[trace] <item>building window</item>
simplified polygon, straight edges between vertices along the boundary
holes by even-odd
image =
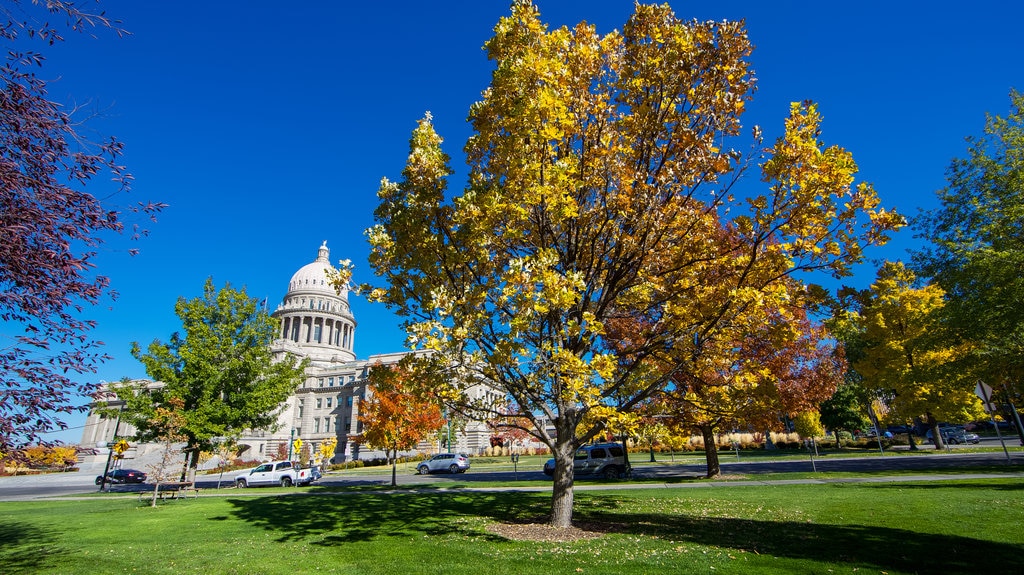
[[[332,399],[331,397],[327,397],[326,400],[326,408],[328,408],[328,409],[332,408]]]
[[[314,341],[321,344],[322,327],[319,323],[314,326]]]
[[[304,400],[300,399],[298,403],[298,418],[302,419],[303,415],[304,405]]]
[[[328,380],[328,387],[333,387],[334,385],[334,377],[329,377]]]
[[[314,419],[314,433],[319,433],[320,431],[320,420],[318,419]]]
[[[322,400],[321,398],[317,398],[316,401],[316,407],[317,409],[321,409],[322,407]]]
[[[319,378],[318,381],[318,387],[322,388],[323,386],[324,388],[324,378]]]
[[[330,430],[330,419],[325,417],[324,420],[324,432],[329,434]]]
[[[346,406],[351,407],[353,403],[353,399],[352,396],[347,396],[346,399]]]

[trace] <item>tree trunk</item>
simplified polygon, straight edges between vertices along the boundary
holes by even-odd
[[[396,487],[397,485],[396,476],[397,478],[397,446],[394,451],[389,455],[392,467],[391,487]]]
[[[710,425],[698,426],[701,431],[704,442],[707,466],[707,478],[711,478],[720,475],[721,471],[717,448],[716,440],[714,432],[714,427]]]
[[[837,450],[841,450],[842,448],[839,431],[838,430],[834,430],[833,432],[836,440],[836,448]]]
[[[656,461],[653,441],[649,443],[650,451],[650,461],[651,463],[655,463]]]
[[[938,426],[938,422],[935,417],[931,412],[926,412],[926,419],[929,429],[931,429],[933,437],[933,442],[936,449],[941,449],[946,448]]]
[[[556,464],[553,479],[553,484],[550,525],[554,527],[565,528],[571,527],[574,501],[574,468],[573,464],[576,448],[572,435],[564,432],[559,428],[555,443],[553,456]]]

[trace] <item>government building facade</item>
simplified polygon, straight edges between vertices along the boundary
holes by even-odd
[[[325,241],[318,249],[316,259],[298,269],[290,279],[286,295],[271,315],[280,321],[280,335],[270,346],[276,360],[288,355],[309,361],[304,380],[281,407],[276,427],[272,429],[246,431],[237,441],[249,448],[241,457],[265,460],[274,459],[298,438],[315,453],[322,442],[331,438],[337,439],[334,462],[383,457],[383,453],[351,441],[363,431],[359,416],[360,403],[367,397],[367,379],[372,366],[394,364],[411,352],[380,353],[359,360],[353,351],[357,324],[348,302],[348,290],[337,291],[328,281],[328,273],[335,271],[330,261],[328,248]],[[484,422],[464,421],[454,427],[450,433],[443,432],[420,445],[418,451],[452,451],[476,455],[489,446],[490,431]],[[81,446],[103,446],[113,440],[117,423],[91,412],[84,428]],[[497,398],[496,390],[480,385],[468,392],[479,397],[486,394],[493,400]],[[130,437],[135,431],[122,423],[116,435]],[[140,386],[159,386],[159,382],[138,380]],[[117,407],[116,398],[108,397],[110,407]]]

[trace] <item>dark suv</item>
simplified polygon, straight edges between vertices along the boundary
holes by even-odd
[[[602,476],[609,479],[624,477],[631,470],[626,457],[626,450],[622,444],[614,443],[601,443],[582,447],[578,449],[574,457],[574,471],[575,475],[588,474]],[[551,459],[545,463],[543,471],[547,476],[554,476],[555,460]]]

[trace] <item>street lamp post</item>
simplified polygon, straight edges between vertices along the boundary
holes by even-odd
[[[100,483],[99,490],[100,492],[104,491],[107,484],[107,475],[110,469],[111,460],[114,452],[113,445],[116,442],[119,431],[119,424],[124,404],[122,403],[119,407],[118,416],[116,420],[114,434],[110,442],[108,442],[108,456]]]

